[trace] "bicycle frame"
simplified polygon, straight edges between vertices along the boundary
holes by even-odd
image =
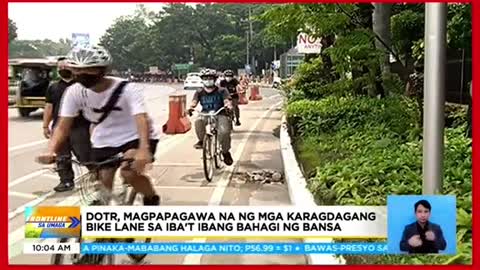
[[[72,162],[81,166],[91,166],[95,167],[85,174],[83,174],[79,177],[81,184],[87,184],[93,182],[94,192],[90,193],[81,187],[80,189],[81,195],[92,196],[93,194],[93,202],[99,201],[102,205],[109,205],[113,201],[118,205],[132,205],[138,193],[132,188],[127,201],[128,188],[131,186],[123,179],[121,191],[119,194],[115,194],[114,190],[107,189],[98,176],[101,166],[107,164],[119,164],[124,161],[129,162],[133,161],[133,159],[125,159],[120,154],[106,161],[98,163],[83,163],[73,159]],[[105,258],[111,265],[114,255],[98,254],[100,255],[87,255],[81,256],[76,254],[71,256],[74,264],[86,264],[81,262],[87,261],[88,262],[94,261],[96,264],[102,262]],[[130,259],[137,263],[143,260],[148,254],[127,254]],[[52,259],[53,262],[57,262],[62,258],[63,254],[53,254]],[[59,242],[64,242],[68,240],[68,238],[62,238]],[[107,239],[107,241],[115,242],[117,239]],[[144,242],[150,242],[152,238],[147,238]],[[95,241],[105,241],[105,239],[98,239]],[[116,177],[112,180],[115,181]]]
[[[213,135],[216,133],[217,123],[217,115],[224,110],[225,110],[225,107],[222,107],[222,108],[215,112],[204,113],[202,112],[198,112],[199,116],[204,117],[207,119],[206,129],[206,133],[209,135]]]

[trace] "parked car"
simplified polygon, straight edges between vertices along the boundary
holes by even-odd
[[[188,73],[186,78],[184,82],[184,89],[187,90],[194,89],[192,90],[200,89],[204,86],[203,85],[201,78],[198,76],[201,74],[197,73]]]

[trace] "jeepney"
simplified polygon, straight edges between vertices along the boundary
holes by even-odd
[[[50,81],[57,78],[57,57],[52,57],[48,58],[26,59],[9,59],[9,67],[11,68],[12,78],[10,85],[12,85],[15,89],[15,103],[12,107],[17,108],[21,117],[28,117],[30,113],[45,107],[45,94],[50,83]]]

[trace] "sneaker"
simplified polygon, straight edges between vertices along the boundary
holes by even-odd
[[[239,120],[237,120],[235,124],[236,126],[240,126],[241,124]]]
[[[233,159],[230,153],[231,152],[226,152],[228,153],[223,153],[224,160],[225,164],[229,166],[233,164]]]
[[[160,205],[160,197],[157,195],[155,195],[150,198],[144,197],[144,205],[147,206],[153,206]]]
[[[195,149],[202,149],[203,145],[203,142],[202,141],[198,141],[194,146]]]
[[[73,190],[75,186],[74,183],[70,182],[62,182],[54,188],[54,191],[59,192],[64,192]]]

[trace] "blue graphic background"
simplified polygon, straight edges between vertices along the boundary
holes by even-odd
[[[388,233],[388,253],[397,254],[405,254],[405,252],[400,251],[400,243],[403,231],[406,225],[410,224],[416,221],[414,209],[414,204],[418,201],[424,199],[428,201],[432,207],[430,221],[439,225],[443,232],[447,245],[445,250],[440,252],[440,254],[456,254],[456,200],[455,196],[443,195],[393,195],[387,197],[387,209],[388,215],[387,219]]]
[[[235,243],[226,242],[222,243],[81,243],[81,254],[145,254],[168,255],[191,254],[216,254],[221,255],[262,254],[299,255],[310,254],[334,254],[379,255],[387,253],[387,247],[386,243],[287,243]]]

